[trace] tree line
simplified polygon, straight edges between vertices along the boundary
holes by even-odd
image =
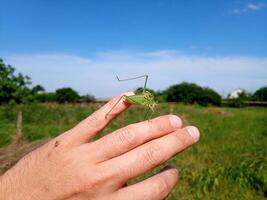
[[[10,65],[5,64],[1,58],[0,61],[0,104],[7,103],[20,103],[43,102],[56,102],[60,103],[71,102],[92,102],[96,100],[94,96],[90,94],[85,95],[81,95],[76,91],[70,87],[60,88],[53,92],[46,92],[44,87],[40,85],[32,86],[30,77],[19,73],[15,74],[15,68]],[[173,85],[162,91],[155,91],[149,88],[148,90],[154,94],[158,102],[180,102],[190,104],[196,103],[203,106],[212,105],[220,106],[222,102],[222,97],[217,92],[210,88],[206,87],[202,87],[194,83],[181,82],[183,83]],[[267,101],[267,85],[257,90],[255,93],[251,94],[244,91],[239,94],[237,98],[227,98],[227,102],[229,106],[239,107],[242,106],[245,101]],[[142,92],[142,88],[138,88],[135,92],[137,93]]]
[[[225,105],[232,107],[242,107],[246,105],[246,102],[264,102],[267,106],[267,86],[260,88],[253,93],[246,92],[245,90],[237,94],[237,97],[231,97],[230,93],[226,98],[225,98],[220,95],[214,90],[210,88],[206,87],[202,87],[194,83],[181,82],[183,83],[173,85],[162,91],[156,91],[149,89],[148,90],[155,95],[157,102],[181,102],[187,104],[194,104],[196,103],[203,106],[212,105],[219,106],[223,103]],[[143,88],[139,88],[134,92],[141,92]]]
[[[21,73],[15,74],[15,68],[10,65],[6,65],[2,59],[0,59],[0,104],[7,103],[20,103],[43,102],[56,102],[60,103],[69,102],[77,102],[81,101],[86,102],[90,102],[95,101],[95,97],[89,94],[85,95],[79,95],[79,93],[73,89],[69,87],[60,88],[53,92],[46,92],[44,86],[38,85],[31,87],[31,80],[29,76],[22,75]]]

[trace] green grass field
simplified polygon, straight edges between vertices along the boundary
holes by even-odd
[[[180,182],[168,198],[169,200],[182,199],[265,199],[267,195],[267,108],[229,108],[201,107],[197,105],[167,104],[161,104],[155,114],[155,116],[171,113],[176,114],[182,117],[185,124],[191,124],[197,126],[200,130],[201,134],[201,138],[198,144],[171,159],[169,162],[175,164],[180,172]],[[82,105],[37,104],[17,107],[5,106],[0,106],[0,146],[4,148],[11,142],[12,138],[16,131],[17,110],[23,110],[23,132],[28,141],[32,141],[49,137],[53,137],[67,130],[101,106],[100,104]],[[125,124],[128,124],[144,120],[145,112],[143,108],[137,107],[132,107],[125,114]],[[103,135],[111,131],[120,127],[120,118],[116,118],[99,136]],[[131,181],[134,182],[141,180],[159,171],[163,167],[161,166],[143,176]]]

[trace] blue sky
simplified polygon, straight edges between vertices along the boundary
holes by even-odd
[[[141,80],[134,83],[118,84],[114,78],[116,74],[126,77],[147,73],[150,75],[150,87],[154,89],[164,89],[169,85],[184,81],[193,82],[216,89],[220,94],[225,94],[238,86],[252,92],[259,87],[267,84],[267,1],[213,0],[200,1],[156,0],[128,0],[124,1],[100,0],[79,0],[75,1],[65,0],[42,0],[1,0],[0,15],[0,57],[20,71],[31,76],[34,84],[41,84],[50,91],[63,86],[70,86],[82,93],[91,93],[99,97],[109,97],[125,90],[130,90],[142,84]]]

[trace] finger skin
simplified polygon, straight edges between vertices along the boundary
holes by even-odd
[[[176,169],[175,168],[171,168],[169,169],[161,172],[141,182],[123,188],[114,193],[114,194],[111,199],[122,200],[158,200],[164,199],[171,191],[173,187],[174,187],[178,180],[178,173]]]
[[[140,122],[135,124],[130,125],[115,131],[113,133],[109,134],[98,140],[88,145],[88,152],[95,152],[91,158],[96,160],[96,162],[102,162],[104,161],[120,155],[144,143],[156,138],[160,137],[176,130],[182,126],[182,122],[180,118],[174,115],[166,115],[164,116],[158,117],[149,121]]]
[[[179,152],[187,148],[193,144],[198,141],[199,134],[198,130],[194,127],[189,126],[182,129],[179,129],[176,131],[160,138],[153,140],[134,149],[122,155],[101,163],[103,170],[109,168],[112,175],[119,183],[123,184],[128,180],[135,177],[140,175],[153,168],[166,161]],[[196,130],[195,138],[191,137]],[[112,168],[109,167],[112,166]]]
[[[77,125],[62,136],[66,142],[73,146],[74,146],[89,142],[90,138],[91,139],[99,132],[108,125],[109,122],[122,112],[127,109],[130,105],[125,99],[120,97],[126,95],[130,95],[134,94],[131,92],[127,92],[129,93],[124,93],[111,99],[111,100],[98,110],[88,117],[82,121]],[[120,101],[112,111],[112,115],[108,115],[106,118],[106,115],[110,110],[119,100],[121,100]]]

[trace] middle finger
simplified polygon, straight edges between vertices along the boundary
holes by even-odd
[[[95,152],[89,156],[98,163],[112,158],[120,155],[146,142],[151,140],[162,136],[174,131],[182,126],[182,123],[180,118],[174,115],[166,115],[164,116],[158,117],[149,121],[140,122],[135,124],[129,125],[125,127],[115,131],[94,142],[87,145],[88,149],[87,152]]]

